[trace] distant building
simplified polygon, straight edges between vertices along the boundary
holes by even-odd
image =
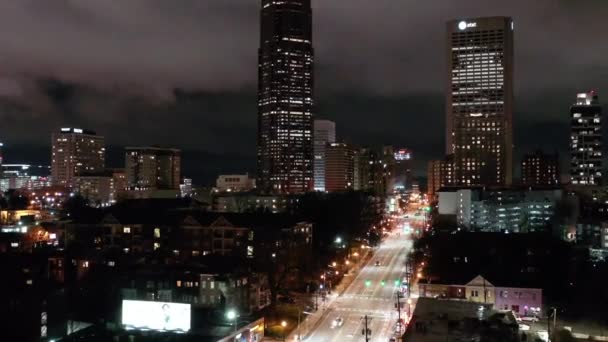
[[[3,176],[0,179],[0,191],[7,191],[11,189],[17,189],[36,190],[52,186],[50,174],[51,168],[48,166],[21,164],[3,164],[0,172]]]
[[[602,185],[602,134],[601,130],[602,108],[599,102],[597,94],[593,91],[578,94],[576,103],[570,108],[571,120],[571,139],[570,146],[571,158],[570,169],[571,181],[572,185],[591,186]]]
[[[513,233],[544,232],[551,228],[557,204],[561,199],[563,194],[562,190],[556,189],[539,190],[493,189],[443,189],[439,191],[439,215],[455,215],[458,227],[463,229],[488,232],[509,232]]]
[[[394,186],[394,153],[391,146],[385,146],[379,151],[375,149],[366,147],[359,149],[354,155],[355,159],[354,164],[358,167],[354,172],[358,177],[354,182],[359,184],[358,190],[368,191],[380,196],[384,196],[393,192]]]
[[[89,201],[89,205],[96,207],[103,207],[113,205],[116,201],[116,192],[113,175],[109,174],[104,174],[78,176],[74,178],[74,191],[78,193]]]
[[[181,175],[181,151],[177,149],[153,147],[127,147],[125,159],[126,161],[125,169],[126,171],[127,185],[130,190],[140,191],[151,190],[179,190]]]
[[[4,145],[1,141],[0,143],[0,178],[4,177],[3,176],[3,169],[2,167],[3,163],[3,149]]]
[[[325,159],[326,161],[325,153],[327,144],[330,144],[336,142],[336,137],[335,122],[327,120],[314,120],[314,191],[326,191],[325,186]]]
[[[222,193],[214,195],[212,199],[212,211],[219,212],[245,213],[250,212],[263,211],[273,213],[281,213],[291,211],[297,204],[298,199],[296,197],[289,195],[262,195],[243,192],[237,193]]]
[[[526,186],[556,186],[560,184],[559,161],[557,154],[546,154],[539,150],[533,153],[527,154],[524,156],[521,164],[521,170],[522,184]]]
[[[394,165],[395,163],[394,172],[394,189],[396,192],[400,192],[411,189],[413,184],[412,169],[412,160],[413,154],[411,150],[403,148],[394,151]]]
[[[325,155],[325,191],[330,192],[336,192],[350,190],[354,189],[354,158],[353,149],[348,145],[344,143],[331,143],[326,146]]]
[[[111,172],[113,180],[115,193],[115,199],[117,200],[124,197],[126,191],[128,187],[127,176],[124,168],[115,168],[113,169],[109,169],[109,172]]]
[[[180,184],[180,188],[181,196],[183,197],[187,197],[192,195],[193,191],[192,183],[192,179],[188,178],[184,178],[182,184]]]
[[[92,131],[75,128],[61,128],[61,130],[52,134],[52,142],[51,171],[53,184],[63,186],[73,187],[74,177],[86,173],[95,173],[102,172],[105,167],[105,146],[104,137],[98,135]]]
[[[510,186],[512,181],[513,163],[512,159],[513,147],[513,66],[514,62],[513,21],[510,17],[484,17],[453,20],[447,23],[447,41],[448,81],[446,105],[446,130],[447,154],[454,154],[455,184],[459,186]]]
[[[453,156],[451,155],[442,160],[435,160],[429,161],[427,169],[427,192],[431,198],[435,196],[436,193],[439,189],[453,185]]]
[[[232,174],[230,175],[219,175],[216,181],[216,186],[215,190],[219,192],[244,192],[252,190],[256,188],[256,180],[248,174]]]
[[[262,0],[260,27],[260,39],[258,69],[258,142],[257,147],[258,179],[257,186],[263,193],[275,193],[298,194],[313,190],[313,114],[314,98],[313,94],[314,60],[312,21],[312,9],[310,0],[292,0],[286,1]]]

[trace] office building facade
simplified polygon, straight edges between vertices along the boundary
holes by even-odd
[[[522,184],[526,186],[556,186],[560,184],[559,163],[558,154],[546,154],[541,151],[535,151],[535,152],[527,154],[522,158],[521,169]]]
[[[181,151],[177,149],[153,147],[126,147],[125,163],[126,161],[125,169],[127,181],[127,187],[131,190],[179,190],[181,174]]]
[[[602,115],[602,109],[597,95],[593,90],[590,93],[578,93],[576,103],[570,108],[571,122],[571,135],[570,148],[571,154],[570,173],[572,185],[583,186],[593,186],[602,185],[602,137],[601,133]]]
[[[328,120],[314,120],[314,191],[325,191],[325,152],[327,144],[335,143],[336,137],[335,123]]]
[[[325,152],[326,159],[325,162],[325,191],[330,192],[340,192],[354,189],[354,153],[352,148],[348,145],[344,143],[333,143],[327,145]]]
[[[74,185],[74,177],[87,174],[92,174],[103,172],[105,167],[105,144],[104,137],[99,135],[92,131],[75,128],[61,128],[60,131],[52,134],[52,144],[51,173],[53,184],[57,185],[70,187]]]
[[[513,84],[513,20],[508,17],[487,17],[481,18],[453,20],[447,23],[447,39],[448,81],[446,105],[447,154],[454,154],[455,183],[459,186],[511,186],[513,164],[512,160]]]
[[[258,188],[264,193],[304,193],[313,189],[313,76],[314,53],[312,42],[312,9],[310,0],[262,0],[258,77],[258,135],[257,150]]]

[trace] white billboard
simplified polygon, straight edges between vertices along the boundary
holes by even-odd
[[[148,301],[123,300],[122,305],[122,323],[126,328],[137,329],[145,329],[167,331],[189,331],[191,326],[191,308],[190,304]]]

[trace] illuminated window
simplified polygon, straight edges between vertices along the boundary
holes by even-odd
[[[132,233],[131,232],[131,228],[129,227],[124,227],[123,229],[123,233],[128,234]]]
[[[160,238],[160,228],[155,228],[154,231],[154,237],[156,238]]]

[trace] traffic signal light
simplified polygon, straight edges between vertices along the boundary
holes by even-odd
[[[385,285],[385,281],[383,279],[381,282],[382,287],[383,286]]]
[[[370,280],[366,280],[365,282],[365,286],[368,287],[371,285],[371,281]]]
[[[394,281],[394,285],[397,286],[399,285],[399,280],[398,279]]]

